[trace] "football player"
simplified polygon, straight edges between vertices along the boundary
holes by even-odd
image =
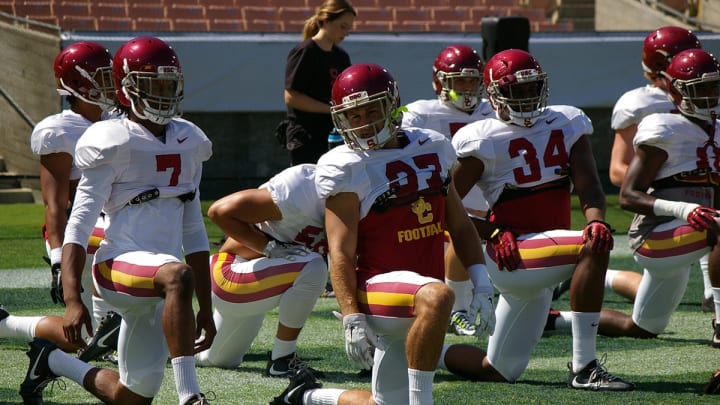
[[[89,312],[80,299],[82,271],[86,258],[86,245],[96,219],[102,210],[107,221],[106,236],[95,254],[92,270],[96,291],[122,315],[119,344],[119,371],[91,366],[58,350],[48,341],[37,339],[30,343],[30,366],[19,391],[25,401],[41,401],[42,388],[58,376],[66,376],[106,403],[150,404],[160,388],[166,363],[170,356],[179,404],[206,404],[196,379],[194,353],[209,348],[216,333],[211,308],[209,273],[209,245],[198,194],[203,162],[212,155],[211,142],[197,126],[180,118],[180,103],[183,97],[183,77],[179,60],[173,48],[158,38],[139,37],[122,44],[113,60],[113,82],[119,102],[128,114],[127,118],[107,120],[95,123],[87,129],[76,146],[76,162],[82,173],[65,234],[62,257],[64,295],[66,306],[64,325],[65,335],[72,344],[81,341],[81,329],[90,327]],[[196,293],[199,306],[197,322],[193,310],[193,297]]]
[[[415,101],[407,105],[403,115],[402,126],[426,128],[438,131],[450,139],[457,130],[468,123],[494,116],[488,101],[482,98],[483,89],[482,76],[484,64],[477,51],[466,45],[452,44],[443,49],[437,56],[433,65],[432,85],[438,98]],[[471,281],[466,270],[462,265],[455,254],[452,243],[449,239],[445,257],[445,281],[453,290],[455,297],[448,330],[456,335],[467,336],[476,335],[475,316],[469,310],[473,294]],[[488,208],[486,200],[477,186],[462,201],[470,215],[484,219]]]
[[[629,232],[629,240],[636,261],[644,270],[633,308],[632,316],[613,310],[603,310],[599,330],[602,335],[653,338],[664,331],[684,294],[693,262],[709,252],[709,264],[711,280],[716,270],[720,251],[714,248],[718,243],[718,203],[713,196],[718,189],[720,149],[714,139],[718,130],[717,115],[720,111],[720,65],[713,55],[700,49],[690,49],[676,54],[662,75],[678,113],[657,113],[643,117],[633,141],[635,155],[624,178],[620,193],[620,203],[623,208],[635,213]],[[713,283],[712,291],[714,297],[716,317],[720,316],[720,283]],[[714,330],[711,345],[720,348],[720,327],[713,322]]]
[[[475,220],[480,234],[487,242],[486,257],[488,274],[501,295],[496,309],[497,323],[494,334],[490,337],[487,352],[477,379],[487,379],[486,375],[509,382],[515,382],[526,369],[532,352],[543,331],[552,296],[552,286],[574,274],[569,299],[573,314],[573,355],[569,367],[568,386],[575,389],[607,391],[633,390],[634,385],[609,373],[596,355],[596,336],[603,296],[603,281],[613,243],[610,226],[604,222],[605,200],[595,166],[589,137],[593,130],[590,120],[580,109],[569,106],[547,106],[547,75],[533,56],[523,50],[509,49],[496,54],[485,65],[484,82],[490,103],[496,112],[496,118],[478,121],[461,128],[451,140],[459,156],[459,164],[453,172],[453,180],[461,197],[477,183],[490,204],[491,215],[487,221]],[[570,231],[571,186],[578,195],[587,224],[582,231]]]
[[[478,327],[485,334],[493,333],[494,321],[492,298],[493,290],[482,263],[479,239],[449,178],[450,170],[456,161],[455,153],[446,136],[432,130],[401,127],[400,95],[396,81],[386,69],[374,64],[356,64],[343,71],[332,87],[332,119],[346,143],[333,149],[321,157],[317,165],[315,181],[319,196],[325,200],[325,224],[328,237],[331,276],[342,315],[346,353],[351,363],[361,368],[372,367],[372,391],[358,390],[322,389],[311,372],[306,369],[295,374],[286,390],[273,400],[273,404],[346,404],[358,402],[384,404],[416,403],[421,404],[432,403],[432,384],[436,368],[443,357],[443,342],[454,298],[452,290],[444,283],[444,229],[448,230],[453,238],[458,256],[473,277],[476,304],[482,320]]]
[[[266,312],[277,307],[279,320],[272,350],[269,355],[265,374],[272,377],[289,377],[298,370],[307,366],[296,354],[297,339],[327,281],[327,266],[323,257],[327,247],[324,229],[324,202],[318,198],[314,185],[315,165],[305,164],[289,167],[258,188],[240,191],[221,198],[209,208],[208,215],[229,237],[218,253],[211,257],[211,270],[212,296],[217,334],[213,343],[208,350],[196,354],[197,365],[233,368],[238,366],[261,328]]]
[[[650,84],[626,92],[618,100],[614,107],[611,119],[611,126],[615,131],[610,163],[610,181],[619,188],[634,155],[633,140],[639,123],[643,117],[655,113],[669,113],[678,110],[668,96],[668,88],[662,74],[666,69],[674,56],[680,52],[688,49],[701,48],[701,44],[695,34],[684,28],[673,26],[665,26],[650,32],[646,37],[643,44],[642,63],[643,74]],[[608,270],[606,285],[611,285],[624,297],[634,300],[640,280],[639,273],[613,270]],[[705,312],[714,312],[711,287],[708,272],[708,256],[703,256],[699,261],[704,283],[704,297],[700,308]]]

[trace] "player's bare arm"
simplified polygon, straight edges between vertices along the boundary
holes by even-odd
[[[66,305],[63,328],[66,339],[71,343],[77,345],[84,345],[81,331],[83,326],[91,337],[93,334],[89,311],[82,302],[81,297],[81,279],[86,257],[86,248],[78,244],[70,243],[63,247],[62,261],[63,275],[62,280],[65,305]]]
[[[637,131],[637,124],[632,124],[626,128],[618,129],[615,133],[614,141],[612,146],[610,163],[609,168],[609,175],[611,183],[616,186],[620,187],[634,154],[633,143],[633,139]]]
[[[325,220],[331,266],[330,271],[333,286],[339,306],[343,315],[354,314],[360,312],[357,300],[357,278],[355,272],[355,261],[360,210],[360,201],[355,193],[341,193],[328,198],[326,202]]]
[[[622,208],[639,214],[648,215],[654,215],[653,209],[653,205],[656,198],[647,193],[648,188],[650,187],[662,165],[667,159],[667,154],[664,150],[651,146],[645,145],[641,145],[638,149],[634,158],[629,167],[621,188],[619,196],[619,202]]]
[[[451,183],[447,194],[445,215],[446,223],[446,228],[450,234],[458,256],[465,268],[478,263],[484,263],[484,257],[481,242],[476,229],[472,224],[452,183]]]
[[[604,220],[606,205],[605,196],[602,189],[588,137],[585,135],[578,139],[571,149],[570,160],[570,169],[572,181],[576,192],[579,198],[581,208],[587,221],[600,220]]]
[[[205,251],[201,251],[186,255],[186,260],[188,264],[193,270],[195,281],[195,293],[198,299],[199,309],[196,318],[196,339],[200,338],[201,335],[204,331],[204,339],[195,342],[194,353],[200,352],[209,348],[216,334],[216,330],[212,314],[209,259],[209,252]]]
[[[45,206],[45,222],[48,235],[48,242],[52,248],[61,247],[62,245],[64,232],[67,221],[67,215],[68,204],[71,198],[70,193],[69,180],[72,167],[72,156],[66,153],[54,153],[40,156],[40,176],[42,196]]]
[[[471,157],[466,157],[464,158],[459,158],[458,163],[453,170],[452,177],[453,183],[458,195],[461,199],[464,198],[477,181],[481,178],[484,171],[484,164],[481,160]]]

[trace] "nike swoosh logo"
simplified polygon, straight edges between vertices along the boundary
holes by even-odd
[[[558,118],[556,117],[553,118],[549,120],[545,120],[546,124],[548,124],[548,125],[555,121]]]
[[[591,323],[591,327],[597,327],[600,325],[597,323]]]
[[[41,377],[39,374],[36,374],[36,369],[38,365],[39,361],[39,359],[43,356],[43,352],[47,349],[43,347],[40,352],[40,354],[36,357],[36,361],[33,365],[31,369],[30,368],[29,376],[31,380],[34,380]]]
[[[284,396],[283,400],[284,400],[286,404],[291,404],[291,398],[294,392],[295,392],[302,389],[306,384],[304,381],[303,383],[299,385],[291,390]]]
[[[121,327],[119,326],[114,327],[109,333],[105,334],[102,338],[99,339],[97,343],[98,347],[102,348],[106,348],[109,346],[104,343],[107,341],[108,337],[109,338]]]
[[[182,144],[184,141],[188,139],[188,137],[184,137],[186,138],[178,139],[177,140],[178,144]]]
[[[430,139],[428,138],[421,140],[418,141],[419,145],[423,145]]]
[[[574,377],[571,383],[572,387],[577,388],[585,388],[590,386],[590,384],[588,383],[580,383],[577,381],[577,377]]]

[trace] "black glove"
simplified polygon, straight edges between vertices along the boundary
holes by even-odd
[[[64,299],[63,289],[61,277],[61,263],[56,263],[51,266],[51,286],[50,293],[53,303],[58,304],[65,306]]]

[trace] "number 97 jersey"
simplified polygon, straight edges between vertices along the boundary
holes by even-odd
[[[483,162],[484,171],[478,183],[495,215],[494,222],[514,228],[521,233],[532,232],[554,229],[568,229],[570,225],[570,190],[568,181],[571,149],[582,136],[591,134],[593,130],[591,121],[580,109],[569,106],[551,106],[545,109],[545,115],[531,127],[522,127],[505,123],[497,119],[489,119],[475,122],[460,129],[451,140],[459,158],[473,157]]]

